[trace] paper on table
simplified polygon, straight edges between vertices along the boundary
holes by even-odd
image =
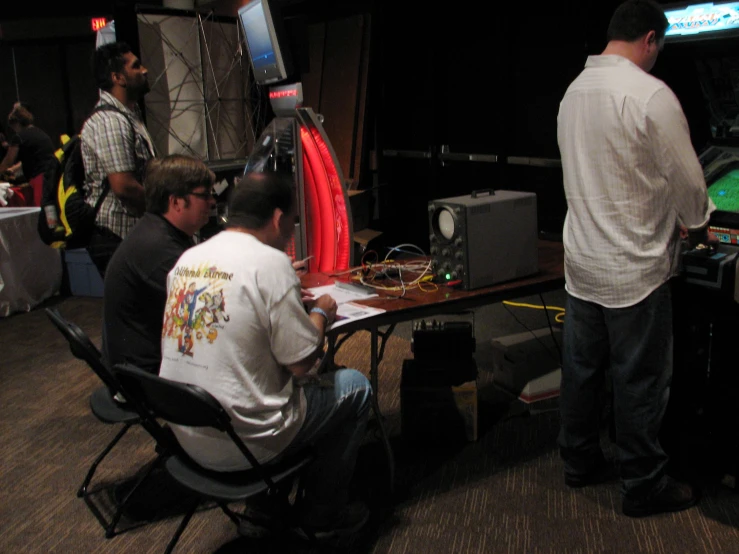
[[[353,290],[338,287],[334,284],[328,285],[307,289],[317,298],[324,294],[328,294],[335,299],[338,305],[341,305],[348,302],[366,299],[380,296],[376,293],[363,291],[359,289]]]
[[[371,317],[385,312],[385,310],[373,307],[365,306],[350,302],[348,302],[338,305],[336,318],[329,328],[330,329],[335,329],[350,322]]]
[[[385,310],[353,303],[353,301],[365,299],[380,296],[376,293],[371,293],[358,290],[348,290],[332,284],[308,289],[316,298],[324,294],[328,294],[336,300],[338,306],[336,319],[328,329],[334,329],[352,321],[367,318],[384,312]]]

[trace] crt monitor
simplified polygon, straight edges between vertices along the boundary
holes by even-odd
[[[725,38],[731,36],[739,36],[739,2],[702,2],[671,5],[664,7],[669,24],[665,37],[665,42],[683,42],[719,38]]]
[[[251,0],[239,9],[238,14],[244,34],[245,40],[256,82],[263,85],[271,84],[286,80],[292,71],[292,67],[289,49],[281,21],[271,2],[267,0]]]

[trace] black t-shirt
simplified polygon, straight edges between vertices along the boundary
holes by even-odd
[[[166,301],[166,285],[167,275],[183,252],[193,244],[192,239],[159,215],[146,213],[116,250],[106,270],[104,285],[104,319],[103,350],[110,365],[128,362],[157,375],[161,362],[162,325]]]
[[[21,161],[24,176],[27,181],[53,167],[56,161],[54,154],[54,146],[49,136],[43,131],[32,125],[22,129],[9,140],[10,146],[18,146],[19,149],[17,161]]]

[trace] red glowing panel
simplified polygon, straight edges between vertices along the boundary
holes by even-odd
[[[286,254],[289,256],[292,261],[296,261],[296,250],[295,239],[294,234],[290,241],[285,250]]]
[[[92,18],[91,21],[91,25],[92,31],[96,32],[100,30],[106,26],[107,24],[107,19],[105,18]]]
[[[314,128],[312,135],[316,145],[326,173],[331,199],[333,203],[332,209],[334,216],[336,246],[335,257],[335,270],[345,270],[349,268],[349,261],[351,244],[350,239],[348,216],[342,185],[328,147],[320,133]]]
[[[325,272],[342,271],[349,268],[350,252],[351,245],[348,214],[342,184],[328,146],[318,131],[301,126],[300,132],[303,149],[304,186],[306,208],[306,233],[308,241],[308,254],[315,256],[315,266],[318,271]]]
[[[297,89],[287,89],[289,90],[269,91],[269,97],[270,99],[290,97],[297,97],[298,93]]]
[[[318,271],[325,272],[333,272],[336,268],[336,249],[337,239],[335,235],[333,206],[326,171],[316,145],[308,131],[301,127],[301,134],[304,156],[304,172],[308,176],[305,180],[310,191],[306,195],[306,201],[310,202],[313,198],[316,203],[314,207],[309,207],[308,212],[313,214],[313,218],[308,220],[307,224],[311,226],[313,232],[308,236],[319,234],[321,238],[314,242],[313,248],[317,250],[317,254],[308,252],[315,255],[318,260]],[[309,170],[305,172],[306,166]]]

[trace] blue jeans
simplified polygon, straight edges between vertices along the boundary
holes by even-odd
[[[640,497],[660,486],[668,458],[659,443],[658,436],[667,404],[672,376],[673,341],[671,292],[669,283],[665,283],[636,305],[624,308],[611,309],[567,295],[563,335],[563,362],[560,395],[561,426],[559,444],[566,475],[581,475],[590,471],[603,455],[600,444],[600,403],[606,378],[612,380],[613,412],[616,435],[616,448],[623,495]]]
[[[300,510],[304,514],[303,523],[316,526],[327,523],[343,508],[347,501],[349,484],[354,472],[359,447],[363,439],[371,405],[371,386],[364,374],[352,369],[343,369],[320,375],[318,381],[303,386],[307,404],[306,418],[300,430],[290,445],[279,457],[286,456],[309,445],[313,446],[315,459],[303,473],[301,479],[303,497],[300,502]]]

